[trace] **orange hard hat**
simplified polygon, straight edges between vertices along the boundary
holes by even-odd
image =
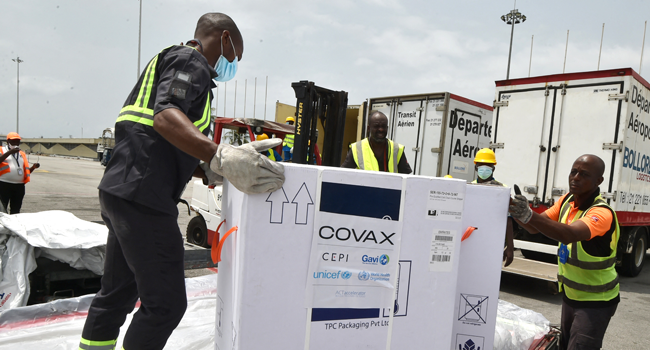
[[[7,134],[7,140],[9,140],[16,139],[21,140],[21,138],[19,134],[15,132],[11,132]]]

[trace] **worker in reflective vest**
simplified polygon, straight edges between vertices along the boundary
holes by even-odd
[[[273,148],[260,152],[260,153],[268,158],[273,161],[282,161],[282,158],[278,152]],[[264,133],[256,136],[256,141],[260,141],[267,140],[270,138]]]
[[[293,134],[287,134],[284,138],[283,142],[282,146],[283,144],[284,161],[288,161],[292,160],[292,149],[294,146],[295,135]],[[294,118],[290,116],[285,119],[285,123],[288,125],[292,125],[293,126],[295,122]]]
[[[404,146],[387,139],[388,123],[388,119],[385,114],[378,112],[373,112],[368,120],[367,133],[369,137],[355,143],[351,144],[346,158],[341,167],[374,171],[381,171],[397,173],[410,174],[412,170],[404,154]]]
[[[474,160],[477,177],[471,184],[478,184],[502,186],[505,187],[505,185],[494,178],[493,174],[497,163],[495,154],[493,150],[488,148],[483,148],[477,152]],[[510,265],[514,258],[514,242],[513,219],[509,216],[507,222],[505,244],[503,255],[504,266],[506,267]]]
[[[40,163],[34,163],[30,168],[26,153],[20,149],[21,136],[15,132],[11,132],[7,134],[7,145],[0,147],[0,201],[5,210],[8,209],[11,214],[19,214],[25,193],[25,184],[30,182],[31,174],[35,169],[40,167]]]
[[[541,233],[560,242],[558,250],[558,278],[560,290],[563,296],[560,349],[600,349],[605,332],[620,300],[618,277],[615,267],[617,246],[619,237],[619,227],[616,214],[601,196],[599,186],[604,179],[605,164],[602,159],[594,155],[583,155],[573,163],[569,177],[569,192],[542,214],[535,213],[530,209],[527,199],[522,195],[517,195],[511,200],[510,213],[530,233]]]
[[[178,212],[177,205],[186,184],[193,176],[206,178],[212,184],[225,177],[234,186],[244,193],[261,193],[280,189],[284,181],[283,166],[263,156],[258,152],[281,145],[281,139],[256,141],[237,147],[226,144],[216,144],[208,138],[213,81],[226,82],[235,76],[238,61],[242,59],[243,39],[234,21],[223,13],[207,13],[199,19],[193,39],[185,45],[174,45],[163,50],[149,62],[127,99],[115,124],[115,148],[99,186],[99,196],[102,217],[108,229],[105,264],[100,290],[95,296],[89,309],[79,348],[86,350],[104,350],[115,349],[120,328],[139,300],[141,304],[124,336],[123,350],[163,349],[168,338],[181,320],[187,306],[184,276],[184,260],[183,237],[177,225]]]

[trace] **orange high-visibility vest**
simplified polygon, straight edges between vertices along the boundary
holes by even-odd
[[[29,164],[26,155],[23,151],[19,152],[23,159],[23,183],[25,184],[29,182],[30,180],[30,175]],[[0,163],[0,176],[2,175],[10,172],[10,167],[7,161],[6,160]],[[4,147],[0,147],[0,155],[4,154]]]

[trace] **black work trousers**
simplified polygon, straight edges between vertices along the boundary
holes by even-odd
[[[0,181],[0,200],[4,208],[11,214],[16,214],[20,213],[20,211],[25,193],[25,184],[21,183],[19,184],[13,183],[9,183]]]
[[[101,289],[92,301],[82,335],[84,340],[96,342],[116,340],[128,313],[133,310],[139,297],[141,303],[124,337],[123,346],[125,350],[163,349],[167,340],[180,321],[187,307],[184,274],[184,252],[182,236],[177,223],[177,217],[122,199],[101,191],[99,195],[102,217],[109,230],[107,242],[104,272],[101,282]]]
[[[604,336],[609,323],[617,308],[618,304],[610,307],[600,308],[573,308],[563,301],[561,319],[561,331],[560,350],[597,350],[601,349]]]

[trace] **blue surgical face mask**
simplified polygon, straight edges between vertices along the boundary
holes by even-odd
[[[488,179],[492,176],[493,170],[490,166],[482,165],[484,166],[479,166],[477,170],[478,171],[478,175],[481,179],[485,180]]]
[[[223,43],[221,43],[221,50],[222,54],[217,61],[215,65],[215,70],[218,75],[214,80],[220,82],[225,82],[231,80],[235,75],[237,71],[238,59],[234,45],[231,37],[229,37],[235,56],[234,60],[230,63],[223,55]]]

